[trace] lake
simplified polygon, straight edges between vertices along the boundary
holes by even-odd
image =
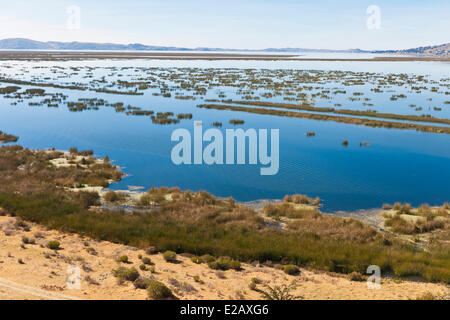
[[[450,199],[450,135],[407,130],[376,128],[335,122],[283,117],[222,110],[201,109],[196,106],[208,99],[224,99],[241,100],[248,94],[250,102],[256,95],[260,101],[287,103],[311,102],[317,107],[332,107],[339,103],[340,108],[352,110],[374,110],[378,112],[411,115],[427,114],[434,117],[450,119],[449,73],[450,64],[446,62],[375,62],[265,61],[100,60],[96,61],[27,62],[7,61],[0,64],[0,77],[39,82],[65,84],[74,83],[97,89],[115,81],[111,89],[119,89],[117,81],[149,82],[155,86],[138,91],[143,95],[129,95],[45,87],[46,93],[63,93],[68,101],[90,98],[104,99],[111,103],[120,102],[146,110],[192,114],[192,118],[169,125],[154,125],[149,116],[129,116],[107,107],[73,113],[61,102],[59,107],[30,106],[28,102],[43,100],[37,96],[21,101],[0,95],[0,130],[20,137],[19,144],[33,149],[54,147],[63,151],[76,146],[79,150],[92,149],[99,158],[107,155],[129,175],[121,181],[110,187],[116,190],[126,189],[130,186],[177,186],[182,189],[205,190],[217,196],[226,197],[231,196],[240,201],[250,201],[260,199],[278,199],[287,194],[299,193],[321,198],[324,212],[379,208],[383,203],[408,202],[415,206],[420,204],[441,205]],[[192,132],[194,120],[202,120],[204,128],[212,127],[213,122],[219,121],[223,124],[220,130],[231,128],[280,129],[280,166],[278,174],[271,176],[260,176],[260,165],[174,165],[171,160],[171,150],[175,143],[170,140],[172,130],[184,127]],[[209,84],[205,95],[193,95],[192,83],[185,91],[181,84],[195,78],[198,85],[207,76]],[[270,91],[259,81],[265,77],[273,80],[276,74],[281,84],[279,92],[271,97],[263,96]],[[232,119],[243,119],[244,125],[235,127],[228,122]],[[230,75],[228,85],[215,82],[224,75]],[[24,90],[39,87],[24,85],[18,85]],[[161,88],[172,95],[166,98],[161,94]],[[245,78],[245,86],[234,85]],[[307,137],[306,132],[315,132],[315,137]],[[353,82],[359,78],[365,79],[362,84]],[[347,148],[341,144],[345,139],[349,142]],[[421,88],[413,88],[418,80]],[[286,90],[283,85],[292,82]],[[0,83],[0,87],[12,84]]]

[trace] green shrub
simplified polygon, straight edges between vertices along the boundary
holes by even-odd
[[[128,268],[124,267],[120,267],[118,268],[113,270],[112,273],[113,275],[121,280],[131,281],[135,281],[138,277],[139,279],[139,272],[134,267]]]
[[[349,274],[349,279],[352,281],[365,281],[365,277],[359,272],[355,271]]]
[[[239,261],[230,259],[231,258],[225,257],[220,257],[220,258],[214,261],[209,262],[208,265],[211,269],[218,270],[228,270],[230,269],[239,270],[241,266]]]
[[[241,269],[241,265],[239,261],[235,260],[232,260],[230,263],[230,268],[235,270],[237,271]]]
[[[127,255],[123,255],[119,257],[118,256],[117,262],[125,263],[129,263],[129,259]]]
[[[297,266],[293,265],[287,265],[283,267],[283,270],[286,274],[296,276],[294,275],[298,275],[300,273],[300,269]]]
[[[400,212],[402,214],[410,214],[411,212],[412,207],[411,206],[409,203],[406,203],[401,207]]]
[[[48,248],[52,250],[59,250],[61,249],[60,244],[60,242],[55,240],[54,240],[47,242],[47,248]]]
[[[397,202],[395,204],[394,202],[393,208],[396,212],[397,211],[401,210],[402,206],[401,203]]]
[[[173,263],[177,261],[177,256],[175,252],[173,251],[167,250],[167,251],[163,253],[163,257],[167,262],[171,262]]]
[[[138,277],[133,283],[134,287],[138,289],[147,289],[149,286],[152,280],[153,279],[142,277]]]
[[[254,291],[258,291],[257,289],[257,285],[260,284],[262,284],[262,282],[259,278],[253,277],[255,278],[252,278],[249,284],[249,289]]]
[[[200,276],[197,275],[193,277],[194,281],[201,284],[204,284],[204,282],[205,281],[201,280]]]
[[[254,277],[251,279],[251,282],[257,284],[261,284],[262,282],[262,280],[258,278]]]
[[[158,300],[169,299],[174,297],[171,290],[165,285],[163,283],[156,280],[149,280],[148,282],[147,289],[148,297],[154,300]]]
[[[215,259],[212,255],[208,254],[205,254],[200,257],[201,262],[204,263],[209,263],[215,260]]]
[[[110,202],[112,203],[126,200],[127,196],[127,195],[121,192],[109,191],[105,193],[103,197],[106,200],[104,201]]]
[[[266,300],[295,300],[302,299],[302,297],[300,296],[295,295],[291,292],[293,292],[297,289],[297,285],[293,282],[289,284],[278,286],[271,287],[270,285],[266,284],[264,286],[265,290],[263,289],[259,289],[258,291],[263,299]]]
[[[152,260],[148,257],[142,257],[141,261],[142,261],[144,265],[151,265],[153,264]]]
[[[220,267],[217,261],[212,261],[208,263],[209,268],[216,270],[220,269]]]
[[[23,236],[22,239],[23,244],[35,244],[35,239],[26,237],[27,236]]]
[[[144,264],[140,264],[139,267],[140,270],[143,271],[147,271],[147,266]]]

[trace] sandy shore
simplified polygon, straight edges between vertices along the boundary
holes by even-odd
[[[209,268],[204,264],[195,264],[187,257],[178,256],[178,263],[167,263],[160,254],[146,255],[144,250],[103,241],[96,241],[76,235],[47,230],[41,226],[30,224],[30,231],[25,231],[15,225],[17,218],[0,215],[0,299],[147,299],[145,290],[135,289],[132,283],[119,284],[111,271],[118,266],[117,257],[126,254],[131,262],[123,266],[129,267],[134,266],[138,269],[141,262],[137,255],[149,256],[155,265],[155,274],[148,271],[140,271],[141,275],[152,276],[166,284],[181,299],[260,299],[259,293],[249,289],[249,284],[252,278],[257,278],[270,285],[286,285],[295,280],[298,287],[294,293],[304,299],[414,299],[428,293],[441,296],[449,294],[449,289],[446,285],[409,281],[402,281],[384,278],[379,290],[369,290],[365,282],[350,281],[346,276],[310,270],[302,269],[299,276],[290,276],[277,269],[258,265],[243,264],[243,270],[218,272]],[[81,290],[67,288],[66,281],[68,276],[67,271],[71,265],[79,266],[81,274]],[[51,239],[60,241],[62,250],[54,251],[45,247]],[[36,239],[36,244],[23,244],[23,236]],[[88,252],[87,247],[95,248],[96,256]]]

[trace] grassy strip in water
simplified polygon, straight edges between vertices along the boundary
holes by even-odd
[[[405,123],[388,121],[357,118],[309,113],[305,113],[289,111],[257,108],[243,107],[227,105],[205,104],[201,104],[196,107],[202,108],[220,110],[225,110],[245,112],[258,114],[262,114],[279,116],[300,118],[316,120],[340,122],[342,123],[368,126],[373,127],[380,127],[396,129],[411,129],[424,132],[450,134],[450,127],[443,127],[424,125],[412,123]]]
[[[0,82],[21,85],[25,85],[43,87],[48,87],[62,89],[75,90],[79,90],[83,91],[88,90],[94,91],[100,93],[116,94],[123,95],[143,95],[143,92],[131,91],[121,91],[102,88],[94,89],[90,89],[86,87],[78,85],[62,85],[51,83],[37,83],[29,81],[18,80],[12,79],[0,78]]]
[[[317,112],[322,112],[338,114],[360,116],[371,117],[383,119],[390,119],[411,121],[418,122],[426,122],[435,123],[450,124],[450,119],[437,118],[432,116],[426,115],[417,116],[415,115],[405,115],[386,113],[381,113],[371,110],[360,110],[338,109],[333,108],[329,107],[314,107],[306,103],[300,104],[290,104],[269,102],[257,101],[243,101],[223,100],[222,103],[228,103],[245,105],[266,107],[279,108]]]
[[[141,95],[145,94],[143,92],[131,91],[122,91],[106,89],[90,89],[96,92],[103,93],[113,94],[126,95]]]
[[[83,90],[81,91],[87,90],[87,88],[82,86],[74,85],[67,86],[63,85],[48,83],[37,83],[29,81],[19,80],[12,79],[0,78],[0,82],[21,85],[35,86],[44,87],[49,87],[62,89],[77,90]]]

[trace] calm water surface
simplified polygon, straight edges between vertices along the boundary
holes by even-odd
[[[19,143],[25,147],[66,149],[75,146],[79,149],[93,149],[96,155],[102,157],[108,154],[129,176],[110,187],[114,189],[125,189],[129,186],[178,186],[182,189],[206,190],[218,196],[232,196],[240,202],[266,198],[281,198],[286,194],[300,193],[323,199],[323,211],[350,210],[380,207],[384,203],[406,201],[416,205],[423,203],[437,205],[450,200],[450,135],[418,132],[411,130],[391,130],[300,119],[201,109],[196,107],[202,100],[190,101],[156,97],[147,92],[142,96],[128,96],[46,88],[47,92],[61,92],[67,94],[72,102],[79,98],[99,97],[112,102],[122,102],[150,110],[193,113],[193,120],[184,120],[175,125],[166,126],[154,125],[148,117],[128,117],[109,108],[101,107],[99,111],[70,112],[64,105],[58,108],[30,107],[27,100],[12,107],[10,101],[0,96],[0,130],[20,136]],[[209,166],[205,165],[177,166],[171,163],[170,154],[173,144],[169,138],[175,128],[186,128],[192,131],[194,120],[202,120],[204,129],[209,128],[214,121],[221,121],[224,125],[221,130],[230,129],[229,119],[245,119],[244,128],[280,128],[280,170],[275,176],[259,176],[260,165]],[[432,79],[449,78],[449,63],[425,62],[331,62],[253,61],[179,61],[141,60],[117,61],[40,62],[10,62],[0,65],[0,72],[13,76],[22,68],[30,71],[17,79],[30,79],[31,75],[42,70],[32,70],[31,66],[74,66],[121,67],[125,66],[181,68],[236,68],[322,70],[339,70],[359,72],[400,73],[427,75]],[[450,95],[434,95],[428,91],[421,94],[408,94],[408,101],[389,101],[390,95],[402,93],[402,89],[376,96],[370,96],[370,89],[350,87],[349,92],[360,91],[371,97],[375,109],[385,112],[409,114],[410,110],[406,104],[411,102],[424,107],[439,106],[444,109],[436,115],[431,108],[423,112],[446,118],[450,117],[450,105],[443,106],[444,101],[450,100]],[[317,135],[312,138],[305,137],[308,131],[314,131]],[[75,74],[69,81],[84,81]],[[369,142],[370,146],[360,148],[360,142]],[[347,148],[342,146],[343,139],[350,141]],[[228,98],[234,98],[231,93],[224,88]],[[347,109],[346,102],[343,98],[340,102]],[[433,102],[426,105],[430,96]],[[5,69],[6,64],[14,67]],[[322,106],[330,106],[328,101]]]

